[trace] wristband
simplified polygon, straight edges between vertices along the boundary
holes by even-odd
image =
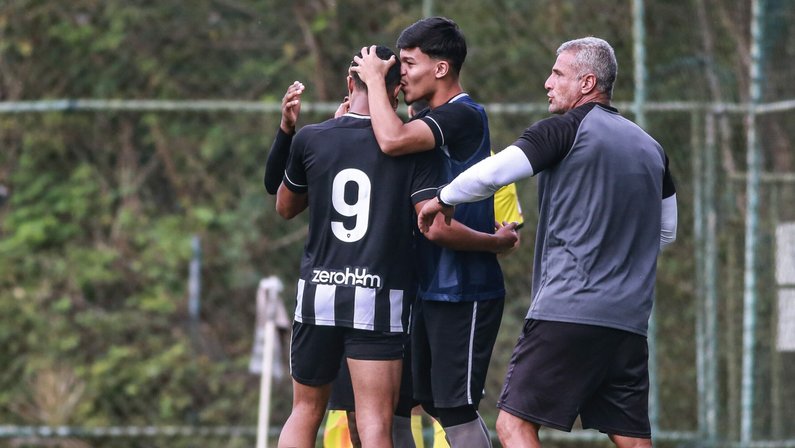
[[[437,200],[439,204],[443,207],[447,207],[449,208],[454,206],[452,205],[447,203],[442,200],[441,196],[441,192],[443,188],[447,186],[447,184],[446,184],[437,188],[436,195]]]

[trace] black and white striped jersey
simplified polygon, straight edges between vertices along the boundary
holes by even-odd
[[[391,157],[383,154],[375,139],[369,117],[349,113],[341,117],[302,128],[294,137],[283,182],[294,193],[307,193],[310,216],[309,231],[302,260],[295,315],[296,320],[304,323],[396,332],[406,331],[411,304],[416,294],[415,267],[413,237],[416,226],[414,204],[433,197],[439,182],[438,156],[432,151],[401,157]]]

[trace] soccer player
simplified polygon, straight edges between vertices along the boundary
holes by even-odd
[[[648,411],[648,353],[646,336],[653,298],[657,257],[662,247],[675,239],[677,220],[675,189],[664,150],[654,139],[610,105],[618,65],[612,47],[602,39],[590,37],[564,42],[558,49],[556,61],[545,84],[552,117],[531,125],[513,145],[462,173],[439,193],[436,201],[428,201],[418,217],[423,232],[436,223],[441,211],[450,219],[454,205],[490,196],[498,186],[538,174],[539,213],[533,274],[533,298],[521,336],[516,344],[498,405],[497,432],[504,447],[539,447],[538,431],[541,425],[569,432],[578,414],[584,427],[606,432],[617,447],[652,447]]]
[[[439,419],[453,447],[491,447],[489,432],[476,410],[480,402],[491,355],[503,312],[505,294],[502,273],[495,253],[506,250],[494,244],[498,239],[483,238],[483,235],[494,237],[503,232],[511,232],[516,243],[515,222],[495,230],[493,199],[489,198],[457,208],[454,224],[448,228],[441,221],[424,235],[432,239],[445,239],[448,243],[446,247],[441,247],[422,237],[418,238],[420,281],[420,299],[412,316],[412,364],[415,397],[429,413]],[[374,55],[372,47],[362,49],[361,55],[353,59],[360,65],[352,68],[367,85],[371,93],[368,97],[373,128],[380,147],[386,154],[397,155],[431,152],[443,156],[443,174],[445,183],[490,154],[490,140],[486,112],[462,88],[458,78],[467,53],[466,41],[458,26],[450,18],[435,17],[421,20],[406,28],[398,38],[404,98],[408,104],[421,99],[427,100],[431,106],[404,124],[390,105],[388,96],[383,94],[385,74],[395,60],[385,61]]]
[[[355,422],[355,406],[350,374],[347,363],[343,362],[338,373],[331,386],[324,438],[324,446],[361,446]],[[269,194],[276,194],[284,176],[288,156],[297,121],[300,114],[301,96],[306,88],[302,83],[296,81],[288,87],[282,101],[282,116],[280,125],[268,156],[264,177],[264,184]],[[394,446],[400,448],[413,448],[417,436],[410,420],[410,415],[414,402],[411,396],[410,363],[405,363],[409,356],[404,353],[404,362],[399,399],[393,420],[392,434]],[[350,98],[346,96],[333,116],[338,117],[347,113],[350,106]],[[340,442],[341,438],[347,442]]]
[[[305,126],[293,137],[284,178],[277,192],[276,209],[281,216],[289,220],[307,208],[311,210],[309,231],[301,267],[291,345],[291,369],[294,391],[292,411],[280,435],[279,446],[314,446],[317,431],[325,411],[331,384],[343,359],[347,361],[355,394],[356,416],[360,439],[364,447],[391,447],[392,415],[397,401],[406,329],[415,291],[412,244],[415,210],[435,193],[438,184],[436,160],[431,154],[397,158],[385,156],[376,142],[370,122],[366,88],[355,73],[348,77],[349,109],[344,115],[318,124]],[[387,82],[381,87],[396,108],[401,70],[397,67],[387,74]],[[395,55],[388,48],[378,47],[375,54],[385,59]]]

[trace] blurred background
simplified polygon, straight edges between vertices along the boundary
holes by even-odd
[[[253,446],[261,378],[249,370],[254,344],[257,285],[263,277],[276,276],[286,285],[281,296],[290,315],[306,226],[306,214],[288,223],[279,218],[262,185],[263,166],[279,121],[281,96],[294,79],[307,85],[300,125],[327,119],[346,92],[344,80],[351,57],[365,44],[393,45],[401,30],[423,16],[443,15],[456,20],[470,45],[461,83],[471,96],[488,107],[493,149],[505,148],[531,123],[547,116],[544,83],[561,42],[592,34],[614,45],[620,69],[613,100],[622,112],[648,130],[668,152],[679,195],[679,239],[661,255],[652,334],[652,419],[657,446],[795,446],[795,206],[795,63],[795,3],[790,0],[459,0],[452,2],[425,0],[216,0],[166,1],[75,0],[0,0],[0,446],[131,447]],[[502,260],[509,295],[480,413],[492,427],[506,365],[529,305],[536,212],[535,180],[527,179],[518,184],[526,222],[521,249]],[[292,403],[289,376],[283,369],[274,379],[270,431],[277,435]],[[548,431],[541,436],[551,446],[608,446],[607,438],[597,433]]]

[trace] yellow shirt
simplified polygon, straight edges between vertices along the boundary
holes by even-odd
[[[518,222],[517,229],[521,227],[524,221],[520,204],[518,198],[516,185],[512,183],[503,187],[496,192],[494,196],[494,202],[495,220],[501,224],[504,222]]]
[[[517,230],[521,227],[524,221],[520,204],[518,198],[516,185],[514,183],[501,187],[494,195],[494,202],[495,220],[501,224],[504,222],[518,222]]]

